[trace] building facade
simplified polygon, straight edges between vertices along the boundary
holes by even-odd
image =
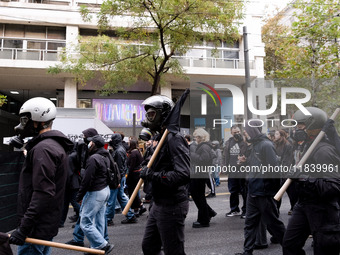
[[[130,87],[128,93],[119,93],[104,97],[100,96],[97,92],[99,88],[94,84],[88,84],[84,86],[78,86],[70,74],[64,73],[53,75],[47,73],[48,67],[56,65],[61,50],[65,47],[70,49],[77,41],[79,36],[92,35],[97,29],[95,19],[92,24],[83,21],[79,12],[80,5],[84,4],[96,8],[100,8],[101,0],[33,0],[5,1],[1,0],[0,5],[0,93],[8,96],[8,103],[1,108],[13,114],[17,114],[22,103],[28,99],[37,96],[49,98],[54,101],[57,106],[68,108],[95,108],[94,101],[107,99],[134,100],[142,100],[150,95],[150,86],[142,83]],[[170,79],[168,85],[161,88],[160,93],[177,99],[185,89],[198,81],[212,85],[217,84],[234,84],[246,92],[245,83],[244,44],[242,35],[240,41],[231,45],[222,42],[218,48],[218,57],[212,57],[211,51],[215,48],[207,43],[195,46],[184,56],[176,56],[184,68],[190,80]],[[243,26],[247,26],[248,38],[250,76],[251,80],[264,77],[263,59],[264,55],[264,46],[261,40],[261,14],[255,14],[247,13],[239,30],[241,36]],[[127,126],[109,126],[114,131],[125,131],[126,135],[131,135],[131,122],[126,122]],[[183,109],[184,115],[190,116],[189,106]]]

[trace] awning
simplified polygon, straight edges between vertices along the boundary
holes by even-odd
[[[105,140],[109,140],[113,132],[110,128],[106,126],[103,122],[96,117],[95,109],[91,108],[82,109],[78,108],[57,108],[57,116],[53,123],[52,129],[61,131],[63,133],[72,140],[75,141],[80,138],[83,138],[82,131],[89,128],[94,128],[103,136]]]

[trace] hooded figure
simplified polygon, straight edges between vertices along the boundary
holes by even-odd
[[[113,158],[118,165],[121,175],[121,176],[125,176],[125,175],[127,171],[127,166],[126,161],[127,163],[127,157],[125,147],[124,147],[122,142],[122,138],[121,134],[117,133],[114,133],[111,137],[111,142],[110,140],[109,145],[113,148],[113,152],[112,154]]]
[[[261,135],[262,135],[262,126],[263,122],[259,120],[255,119],[251,120],[250,119],[247,123],[246,121],[245,130],[250,138],[251,139],[247,141],[250,142],[252,141],[249,141],[256,138]],[[251,126],[248,124],[251,123]]]
[[[264,168],[274,167],[278,165],[275,149],[273,144],[266,135],[261,133],[262,129],[261,125],[263,122],[259,120],[249,120],[246,125],[245,128],[247,140],[251,143],[251,149],[250,154],[247,159],[246,166],[244,166],[249,173],[248,178],[248,193],[246,209],[246,213],[244,233],[245,240],[244,243],[244,252],[239,254],[252,254],[255,244],[258,227],[262,220],[273,237],[281,243],[285,232],[285,227],[283,223],[279,218],[279,212],[277,207],[277,203],[273,198],[280,186],[280,178],[274,178],[263,172]]]

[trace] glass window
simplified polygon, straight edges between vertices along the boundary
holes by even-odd
[[[4,36],[4,24],[0,24],[0,36]]]
[[[223,51],[223,58],[234,59],[239,59],[239,52],[237,51]]]
[[[239,41],[234,41],[236,42],[224,42],[222,43],[222,47],[227,48],[239,48]]]
[[[45,39],[46,37],[46,27],[42,26],[26,26],[25,36],[26,38],[30,38]]]
[[[10,40],[4,39],[4,48],[23,48],[23,40]]]
[[[48,50],[58,50],[58,48],[67,46],[64,44],[66,43],[60,43],[48,42]]]
[[[5,26],[5,37],[24,37],[24,25],[7,24]]]
[[[64,27],[48,27],[47,30],[47,39],[57,39],[66,40],[66,28]]]
[[[46,42],[32,41],[28,41],[27,44],[27,49],[46,49]]]

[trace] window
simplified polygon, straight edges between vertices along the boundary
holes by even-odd
[[[58,50],[58,48],[61,48],[66,46],[65,43],[58,43],[52,42],[48,42],[48,46],[47,49],[50,50]]]
[[[23,46],[23,40],[6,40],[5,38],[3,47],[6,48],[22,48]]]
[[[45,49],[46,47],[46,42],[32,41],[28,41],[27,44],[27,49]]]
[[[46,39],[46,27],[42,26],[25,26],[25,38],[45,39]]]
[[[6,24],[5,27],[5,37],[19,37],[23,38],[24,36],[25,29],[24,25],[18,25],[10,24]]]
[[[239,59],[239,51],[223,51],[223,58],[234,59]]]
[[[64,27],[47,27],[47,39],[55,39],[66,40],[66,28]]]

